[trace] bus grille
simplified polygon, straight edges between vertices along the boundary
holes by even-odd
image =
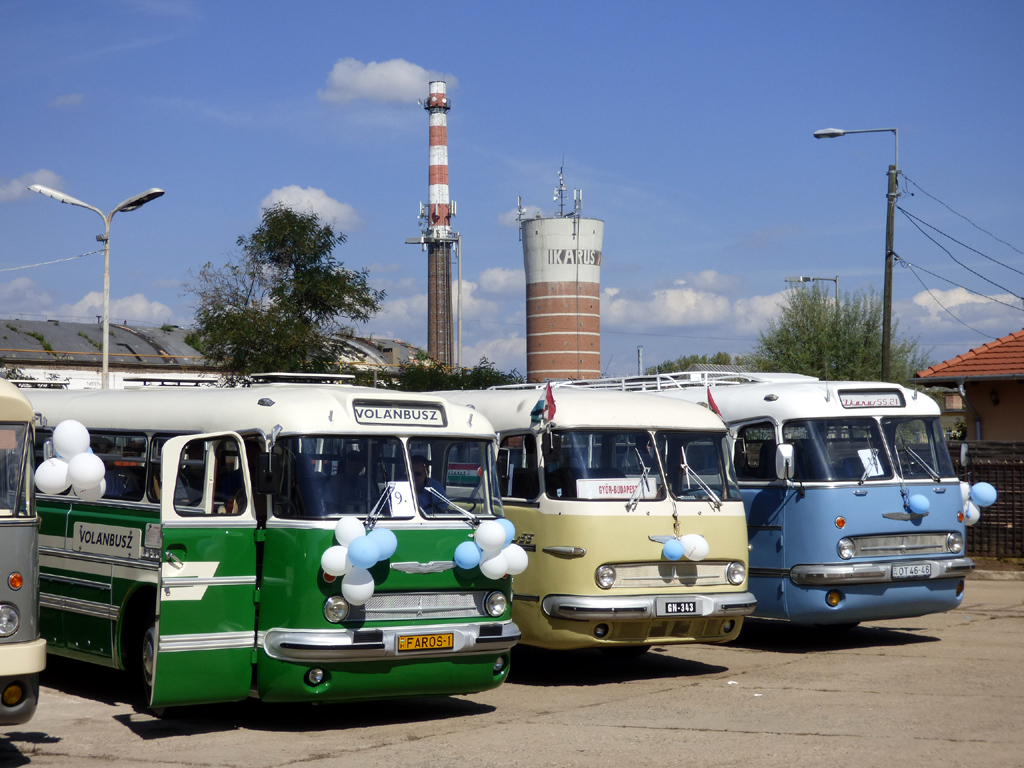
[[[404,593],[376,593],[360,608],[353,607],[351,618],[361,618],[367,621],[401,621],[420,618],[429,619],[438,619],[477,618],[486,616],[484,608],[484,600],[487,592],[474,592]]]
[[[905,555],[948,554],[947,543],[947,533],[922,533],[890,536],[872,536],[852,537],[854,544],[854,557],[871,557]]]
[[[705,562],[662,562],[658,563],[637,563],[615,564],[616,578],[611,588],[650,588],[688,586],[705,586],[728,585],[726,574],[727,563]]]

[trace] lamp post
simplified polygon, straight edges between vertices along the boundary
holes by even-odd
[[[889,166],[888,175],[885,263],[883,301],[882,352],[881,367],[881,379],[888,381],[890,368],[892,283],[894,214],[897,195],[898,157],[898,128],[848,130],[830,128],[814,131],[814,138],[835,138],[855,133],[892,132],[895,137],[895,163]]]
[[[799,283],[815,281],[830,281],[835,283],[836,287],[836,295],[837,307],[840,298],[839,285],[839,276],[834,277],[819,277],[797,276],[789,276],[784,279],[788,283]]]
[[[105,215],[97,208],[56,190],[34,183],[29,189],[64,203],[85,208],[94,211],[104,220],[105,234],[97,236],[96,240],[104,242],[103,324],[101,389],[109,389],[109,239],[111,218],[118,212],[127,212],[135,210],[164,194],[164,190],[153,188],[125,200]]]

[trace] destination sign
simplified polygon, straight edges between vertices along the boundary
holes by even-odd
[[[73,540],[72,549],[76,551],[135,559],[140,559],[142,547],[141,533],[138,529],[125,527],[76,522],[73,528]]]
[[[355,402],[353,407],[356,423],[371,426],[434,427],[441,428],[446,426],[446,415],[443,407],[439,405],[410,403],[406,404],[375,402]]]
[[[640,486],[640,478],[617,478],[615,479],[581,479],[576,481],[577,487],[577,498],[582,499],[630,499]],[[658,483],[653,479],[648,477],[645,482],[645,487],[639,492],[639,498],[656,498],[658,494]]]
[[[905,404],[901,392],[890,390],[877,390],[845,391],[839,390],[839,399],[842,406],[847,409],[893,407],[904,407]]]

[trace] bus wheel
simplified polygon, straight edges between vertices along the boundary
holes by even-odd
[[[622,661],[629,660],[641,657],[649,651],[651,647],[650,645],[624,645],[622,646],[605,646],[600,649],[606,655],[614,659]]]
[[[156,659],[156,631],[155,620],[149,622],[147,628],[142,634],[139,652],[138,663],[143,689],[143,704],[155,717],[163,717],[166,711],[164,707],[152,707],[148,705],[152,698],[152,692]]]

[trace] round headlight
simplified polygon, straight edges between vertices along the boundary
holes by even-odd
[[[507,608],[508,602],[506,597],[501,591],[493,591],[486,596],[485,603],[485,609],[489,616],[497,618],[504,614]]]
[[[20,625],[20,617],[18,611],[13,605],[5,604],[0,604],[0,637],[7,637],[14,634],[18,629]]]
[[[741,562],[732,562],[727,566],[726,573],[727,580],[733,585],[739,585],[743,583],[746,575],[746,566]]]
[[[603,589],[610,589],[614,584],[617,577],[616,569],[612,566],[608,565],[602,565],[596,569],[596,582],[599,587]]]
[[[949,551],[954,554],[959,553],[963,550],[964,544],[964,538],[962,534],[958,532],[952,532],[948,534],[946,544]]]
[[[349,605],[343,597],[339,596],[331,596],[326,601],[324,607],[324,615],[327,620],[332,623],[339,623],[345,620],[349,612]]]
[[[851,538],[845,538],[840,539],[837,546],[837,551],[840,558],[845,559],[849,559],[853,557],[855,553],[855,545]]]

